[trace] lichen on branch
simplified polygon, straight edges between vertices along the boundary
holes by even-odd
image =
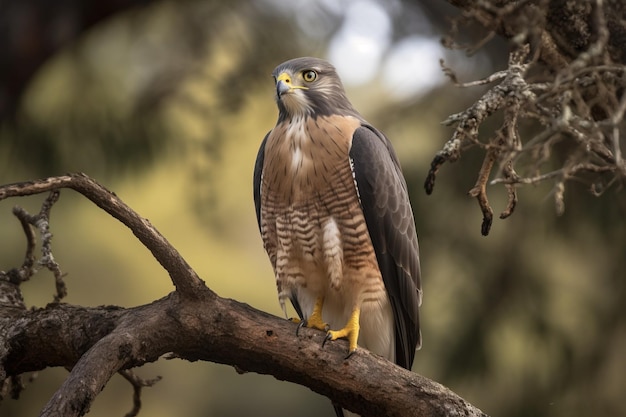
[[[448,117],[442,124],[456,126],[452,136],[434,157],[425,182],[425,189],[428,194],[433,192],[437,172],[444,163],[457,161],[468,148],[478,146],[485,152],[475,186],[468,193],[476,198],[483,214],[481,233],[487,236],[491,227],[493,212],[487,194],[487,186],[503,185],[507,191],[508,201],[499,218],[506,218],[512,214],[518,201],[517,187],[552,180],[556,211],[559,215],[565,210],[565,184],[573,179],[586,184],[593,195],[598,195],[626,179],[626,164],[622,156],[625,132],[624,114],[626,110],[626,57],[616,40],[622,39],[626,31],[626,9],[613,1],[594,0],[588,3],[587,23],[581,24],[581,15],[575,15],[567,8],[576,6],[570,2],[526,2],[505,3],[483,0],[472,2],[449,0],[464,11],[453,25],[453,33],[443,44],[473,52],[497,33],[510,39],[511,49],[507,68],[478,81],[460,83],[453,69],[442,64],[443,71],[455,85],[463,88],[496,83],[465,110]],[[471,22],[481,24],[488,33],[475,45],[460,45],[450,38],[459,36],[459,28]],[[565,29],[562,24],[580,24],[581,39],[569,39],[573,46],[559,34]],[[504,116],[501,126],[494,133],[484,132],[484,123],[500,110]],[[478,134],[482,127],[485,139],[481,141]],[[559,10],[554,3],[562,4]]]

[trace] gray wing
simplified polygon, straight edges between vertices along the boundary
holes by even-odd
[[[388,139],[373,127],[365,125],[355,131],[350,152],[354,175],[365,219],[392,308],[395,322],[396,356],[396,363],[404,368],[411,369],[416,349],[421,345],[421,334],[419,324],[419,307],[421,303],[421,284],[418,245],[413,214],[408,196],[407,187],[396,155]]]
[[[269,133],[264,137],[257,155],[254,169],[253,180],[253,195],[255,206],[257,221],[260,232],[261,226],[261,182],[263,166],[264,162],[265,150],[265,146]]]

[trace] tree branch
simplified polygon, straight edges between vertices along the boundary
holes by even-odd
[[[150,223],[147,219],[141,217],[114,194],[87,176],[81,173],[77,173],[34,181],[6,185],[0,189],[0,201],[9,197],[24,196],[65,188],[70,188],[82,194],[103,210],[127,226],[144,245],[151,251],[153,255],[169,274],[178,291],[186,297],[194,298],[200,292],[209,290],[202,281],[178,252]]]
[[[561,215],[564,210],[565,183],[573,179],[586,181],[593,196],[626,179],[626,164],[622,156],[626,83],[626,8],[621,0],[588,0],[584,1],[552,0],[507,2],[499,0],[447,0],[462,10],[461,16],[454,20],[450,36],[443,41],[448,46],[473,52],[496,33],[510,40],[511,48],[508,67],[476,82],[459,83],[453,70],[442,65],[444,73],[460,88],[498,82],[466,110],[449,116],[442,124],[456,126],[454,133],[433,158],[424,186],[427,194],[432,193],[438,171],[445,162],[454,162],[459,159],[466,145],[479,145],[485,153],[476,184],[468,193],[478,200],[483,216],[481,231],[483,235],[489,234],[493,213],[487,194],[487,185],[504,184],[509,200],[499,218],[508,218],[518,202],[516,187],[553,178],[556,212]],[[461,24],[479,23],[488,33],[475,45],[460,45],[455,42]],[[498,111],[504,112],[504,123],[494,134],[486,133],[487,141],[479,141],[478,130]],[[548,165],[552,171],[555,164],[562,164],[557,175],[539,173]],[[488,181],[496,163],[503,178]],[[517,166],[523,155],[526,166]],[[540,131],[527,139],[527,132]],[[555,147],[558,142],[566,146]]]
[[[486,187],[491,172],[495,162],[502,159],[508,164],[512,153],[520,148],[519,139],[515,126],[521,103],[531,99],[535,96],[530,90],[524,78],[529,66],[527,59],[531,49],[527,44],[510,53],[508,70],[497,73],[480,81],[466,84],[460,86],[471,86],[489,83],[501,80],[499,84],[490,89],[468,109],[462,112],[451,116],[442,123],[447,125],[456,123],[457,127],[451,138],[436,155],[433,160],[424,185],[427,194],[431,194],[433,190],[437,173],[443,163],[456,161],[460,156],[463,144],[475,144],[485,147],[486,153],[475,186],[469,191],[469,195],[476,198],[483,214],[483,221],[481,227],[481,232],[485,237],[490,232],[493,216],[493,211],[487,198]],[[505,118],[504,125],[487,146],[482,144],[478,137],[480,124],[494,113],[502,108],[506,109],[509,117]],[[505,217],[512,211],[516,197],[510,197],[508,206],[504,213]],[[459,86],[453,71],[442,64],[445,73]]]
[[[0,305],[0,378],[5,379],[51,366],[64,366],[72,369],[69,376],[42,410],[41,416],[80,416],[88,412],[92,402],[115,373],[153,361],[168,353],[185,360],[203,360],[235,366],[238,371],[248,371],[272,375],[279,379],[300,384],[328,397],[341,406],[365,416],[449,416],[453,415],[486,416],[482,412],[440,384],[399,367],[380,357],[361,349],[345,360],[346,341],[328,343],[322,348],[325,333],[312,329],[303,329],[296,335],[296,324],[273,316],[236,301],[221,298],[204,286],[195,273],[161,235],[144,219],[140,217],[113,194],[82,173],[0,187],[0,200],[12,196],[24,196],[66,187],[77,190],[130,228],[170,273],[178,290],[161,299],[136,308],[102,307],[91,308],[54,303],[42,309],[30,310]]]
[[[141,378],[136,375],[130,370],[122,370],[118,372],[133,386],[133,407],[130,412],[128,412],[124,417],[133,417],[137,416],[141,407],[141,392],[143,387],[148,387],[152,386],[156,383],[161,380],[160,376],[150,380],[146,380]]]

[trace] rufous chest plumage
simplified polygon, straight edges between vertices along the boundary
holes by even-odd
[[[325,240],[338,236],[338,247],[346,249],[357,248],[369,239],[352,172],[349,154],[353,132],[360,126],[360,121],[354,117],[330,117],[295,119],[281,123],[272,131],[267,139],[261,187],[262,210],[261,215],[261,228],[264,244],[274,265],[280,264],[280,259],[276,259],[279,253],[288,253],[290,257],[301,257],[312,262],[321,262]],[[361,264],[364,260],[352,255],[352,251],[346,250],[344,262]],[[277,245],[287,250],[283,252],[278,251]]]
[[[269,135],[266,146],[261,194],[272,200],[276,199],[283,204],[298,206],[314,200],[318,201],[325,198],[332,199],[328,194],[339,192],[355,192],[350,165],[349,154],[353,132],[360,124],[359,119],[335,116],[314,118],[293,118],[278,125]]]

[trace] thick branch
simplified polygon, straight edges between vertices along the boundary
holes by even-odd
[[[191,361],[203,360],[235,366],[239,370],[273,375],[279,379],[301,384],[364,416],[448,416],[453,415],[484,416],[483,413],[443,386],[399,367],[380,357],[360,349],[348,359],[344,359],[347,345],[344,341],[328,343],[322,348],[324,332],[303,328],[296,337],[296,325],[233,300],[218,298],[188,300],[174,293],[149,305],[128,309],[82,308],[59,304],[33,312],[24,312],[21,318],[24,327],[15,328],[10,340],[16,343],[27,339],[31,342],[15,348],[5,365],[10,376],[51,366],[74,366],[69,377],[44,408],[42,416],[79,416],[88,411],[91,403],[116,371],[156,360],[162,355],[172,352],[178,357]],[[84,351],[68,355],[56,355],[53,361],[43,362],[51,357],[47,351],[65,351],[73,344],[80,345]],[[89,323],[89,331],[75,331],[78,322]],[[52,338],[49,333],[51,326],[58,337]],[[3,327],[7,325],[6,318],[0,318]]]
[[[147,222],[106,189],[84,175],[78,174],[0,187],[0,200],[12,196],[22,196],[68,187],[77,190],[130,228],[169,272],[177,287],[177,291],[148,305],[127,309],[116,307],[84,308],[58,303],[36,310],[0,305],[0,378],[11,378],[26,372],[57,366],[72,368],[70,375],[46,405],[41,415],[71,417],[85,414],[96,397],[115,373],[153,361],[168,353],[189,361],[202,360],[231,365],[240,370],[272,375],[279,379],[298,383],[330,398],[341,406],[367,416],[449,416],[453,415],[484,416],[482,412],[440,384],[401,368],[382,358],[360,349],[348,359],[344,359],[347,348],[345,341],[328,343],[322,348],[325,333],[305,328],[296,336],[296,325],[235,301],[221,298],[204,286],[195,273],[161,235]]]

